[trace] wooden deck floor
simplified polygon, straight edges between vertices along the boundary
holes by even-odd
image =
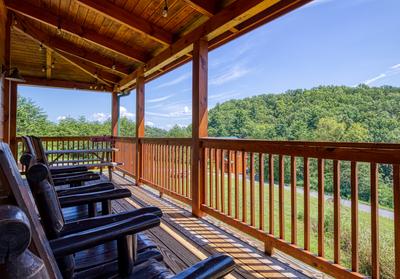
[[[238,266],[228,278],[303,278],[316,277],[321,278],[321,274],[317,273],[313,273],[308,270],[298,270],[279,260],[275,257],[266,256],[264,253],[250,245],[244,239],[223,226],[219,226],[210,219],[199,219],[192,217],[190,211],[182,205],[168,198],[160,198],[155,191],[150,190],[147,186],[139,187],[133,186],[133,180],[115,173],[112,180],[120,186],[130,189],[133,197],[113,202],[113,209],[118,212],[149,205],[157,206],[162,209],[164,213],[161,226],[153,229],[147,233],[158,246],[164,257],[165,263],[176,273],[181,271],[187,267],[212,254],[219,253],[226,253],[231,255],[235,260]]]

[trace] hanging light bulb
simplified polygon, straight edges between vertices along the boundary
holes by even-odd
[[[168,15],[168,5],[167,0],[165,0],[164,5],[162,12],[162,16],[165,17],[169,16]]]
[[[51,68],[54,69],[55,68],[55,64],[54,61],[51,65]]]
[[[116,69],[116,65],[114,63],[112,66],[113,71],[114,70]]]
[[[46,67],[44,66],[43,65],[41,71],[44,72],[46,71]]]
[[[43,44],[41,43],[40,42],[39,51],[43,51],[44,47],[43,49]]]
[[[57,29],[57,34],[60,35],[61,35],[62,31],[61,33],[61,25],[59,22]]]

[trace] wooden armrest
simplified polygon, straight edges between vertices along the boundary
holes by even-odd
[[[111,190],[97,192],[85,193],[59,197],[59,202],[60,200],[61,207],[68,207],[80,205],[105,201],[110,200],[125,198],[131,196],[131,192],[127,189],[115,189]]]
[[[88,193],[105,191],[108,190],[112,190],[116,187],[115,186],[114,184],[107,182],[109,183],[102,183],[91,185],[82,186],[65,189],[56,190],[58,197],[67,196],[71,195]]]
[[[51,167],[50,170],[51,174],[56,175],[54,174],[67,173],[80,172],[84,171],[88,171],[88,168],[84,166],[67,166],[63,167]]]
[[[235,265],[233,258],[227,255],[214,255],[200,262],[199,262],[183,271],[171,278],[176,279],[203,278],[221,278],[230,273],[234,269]]]
[[[122,221],[131,218],[141,216],[147,214],[151,214],[161,218],[162,216],[162,212],[160,208],[154,207],[149,206],[149,207],[140,208],[126,212],[118,213],[110,215],[101,216],[89,218],[67,223],[65,224],[62,232],[61,233],[63,236],[87,230],[106,225],[112,222]]]
[[[76,183],[87,181],[96,180],[100,179],[100,178],[99,174],[93,173],[92,174],[76,175],[71,176],[63,178],[57,178],[53,179],[54,183],[54,185],[58,186],[61,185]]]
[[[115,240],[121,237],[138,233],[160,225],[160,218],[152,214],[146,214],[141,216],[127,219],[122,221],[116,222],[93,229],[55,239],[50,241],[50,245],[56,258],[69,255],[110,241]]]

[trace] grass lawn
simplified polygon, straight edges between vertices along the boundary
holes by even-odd
[[[380,216],[379,220],[380,254],[381,278],[394,278],[394,221]],[[370,274],[371,236],[371,214],[359,211],[359,243],[360,265],[360,272],[364,274]],[[351,268],[351,218],[350,207],[341,205],[341,240],[340,244],[341,248],[341,264],[348,268]],[[325,219],[324,223],[325,235],[325,258],[333,260],[333,203],[329,200],[325,200]],[[310,250],[317,255],[318,249],[318,199],[315,197],[310,197],[310,219],[311,221]],[[302,248],[304,241],[304,197],[302,193],[297,193],[297,243]],[[284,240],[291,241],[291,195],[290,190],[284,189]],[[274,213],[275,235],[279,237],[279,189],[275,184],[274,191]],[[269,232],[269,186],[265,183],[264,188],[264,230]],[[255,181],[255,211],[256,227],[259,227],[260,212],[259,185],[258,181]],[[250,181],[247,179],[246,186],[247,202],[246,200],[247,215],[246,222],[250,224]],[[228,213],[228,177],[225,175],[224,192],[224,212]],[[235,217],[235,209],[234,205],[235,195],[235,183],[234,178],[232,175],[231,186],[231,201],[232,211],[231,215]],[[239,181],[239,219],[242,219],[242,179],[240,176]],[[213,203],[215,208],[215,175],[213,189],[214,195],[214,199]],[[209,198],[207,194],[206,203],[209,204]],[[207,186],[207,193],[209,192],[209,186]]]

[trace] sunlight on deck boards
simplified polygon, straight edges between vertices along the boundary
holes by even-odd
[[[152,205],[161,208],[164,213],[161,226],[151,230],[150,236],[156,243],[164,256],[166,264],[175,272],[178,272],[200,260],[205,258],[214,253],[226,253],[232,256],[237,264],[237,268],[228,278],[308,278],[308,276],[294,269],[288,265],[279,261],[275,257],[270,257],[233,235],[228,233],[207,220],[194,218],[185,206],[169,199],[163,198],[159,198],[157,194],[146,187],[133,187],[133,181],[129,178],[124,178],[117,173],[112,178],[119,186],[129,188],[132,193],[132,197],[121,201],[117,201],[113,203],[114,210],[121,211],[148,205]]]

